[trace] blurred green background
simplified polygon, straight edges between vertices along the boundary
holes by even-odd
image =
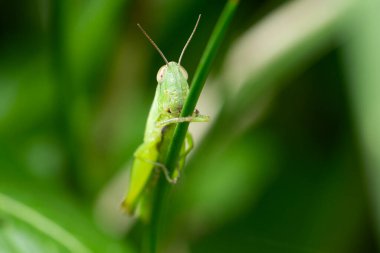
[[[346,253],[379,252],[380,233],[380,49],[380,35],[378,31],[380,2],[376,0],[257,0],[241,2],[198,104],[198,109],[212,118],[209,124],[193,124],[190,128],[195,137],[195,149],[189,158],[183,176],[171,195],[170,205],[165,208],[165,224],[160,243],[162,252],[243,252]],[[213,28],[224,6],[224,1],[191,1],[73,0],[61,1],[0,1],[0,252],[139,252],[143,242],[140,224],[120,212],[119,205],[128,183],[128,169],[135,149],[142,141],[145,123],[156,85],[156,72],[164,62],[137,28],[136,23],[141,23],[169,60],[176,61],[200,13],[202,17],[199,27],[182,61],[191,79]]]

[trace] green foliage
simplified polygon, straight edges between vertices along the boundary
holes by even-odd
[[[353,252],[378,252],[379,232],[379,175],[379,61],[378,4],[376,0],[241,1],[233,19],[225,15],[220,30],[211,51],[207,44],[227,1],[128,1],[124,0],[38,1],[22,4],[6,0],[0,7],[0,252],[142,252],[147,245],[145,230],[150,228],[121,213],[119,206],[128,184],[128,169],[134,151],[142,139],[145,122],[154,93],[156,72],[163,63],[161,58],[149,45],[135,25],[141,23],[169,59],[177,59],[198,15],[202,14],[201,22],[182,62],[190,76],[192,93],[183,110],[183,115],[191,113],[195,106],[213,120],[207,124],[190,124],[190,130],[195,136],[195,149],[187,160],[182,177],[177,185],[169,188],[166,181],[160,181],[154,192],[169,192],[165,199],[156,198],[157,231],[159,252]],[[163,157],[169,168],[174,168],[187,124],[179,124],[168,157]]]

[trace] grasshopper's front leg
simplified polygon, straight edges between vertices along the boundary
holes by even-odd
[[[199,114],[197,110],[196,112],[194,112],[192,116],[184,117],[177,117],[164,120],[157,122],[156,125],[158,127],[163,127],[167,125],[175,123],[190,122],[208,122],[209,120],[209,116]]]

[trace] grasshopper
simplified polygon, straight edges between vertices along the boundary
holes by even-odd
[[[177,167],[171,175],[165,165],[158,162],[157,161],[161,153],[163,139],[168,138],[168,134],[173,132],[176,123],[185,122],[207,122],[210,118],[204,115],[200,115],[196,109],[191,116],[185,117],[180,116],[182,108],[189,93],[188,76],[187,72],[180,64],[183,55],[197,28],[201,16],[199,15],[197,22],[179,57],[178,63],[168,61],[162,52],[141,26],[137,24],[143,33],[159,53],[166,63],[158,70],[157,79],[158,84],[156,90],[154,99],[150,109],[146,125],[143,143],[137,149],[134,154],[134,159],[131,172],[128,192],[121,206],[130,214],[133,214],[140,201],[145,189],[150,181],[155,168],[161,169],[169,183],[176,183],[179,177],[186,156],[192,148],[193,144],[191,134],[187,133],[186,140],[181,150],[180,160]]]

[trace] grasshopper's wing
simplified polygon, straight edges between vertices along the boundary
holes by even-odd
[[[139,201],[142,194],[149,180],[156,161],[158,157],[159,153],[157,149],[157,145],[161,139],[159,135],[155,140],[150,142],[145,142],[139,146],[135,153],[135,157],[132,168],[131,172],[129,188],[127,195],[122,205],[126,210],[129,214],[133,214]]]

